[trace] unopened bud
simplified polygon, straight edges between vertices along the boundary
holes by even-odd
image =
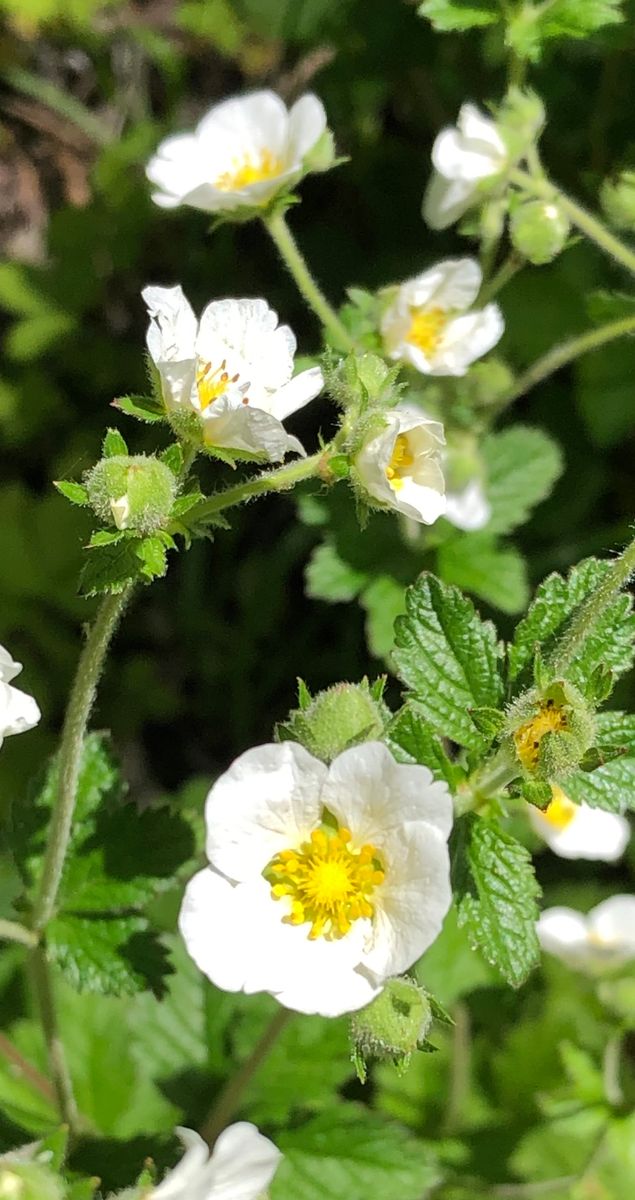
[[[384,708],[380,700],[381,685],[371,687],[366,679],[359,684],[341,683],[317,694],[305,707],[293,711],[287,721],[277,728],[278,740],[292,740],[304,745],[307,750],[325,762],[329,762],[347,748],[360,743],[380,739],[384,732]]]
[[[529,200],[518,205],[512,213],[510,220],[510,235],[513,244],[522,256],[535,265],[542,265],[550,262],[562,251],[570,231],[570,223],[555,200]]]
[[[120,530],[130,529],[143,534],[155,532],[167,524],[176,494],[177,484],[175,476],[167,466],[156,458],[142,455],[134,456],[117,455],[103,459],[85,475],[85,484],[91,504],[96,514],[107,524],[113,524]]]
[[[351,1033],[353,1044],[353,1059],[362,1083],[366,1077],[366,1069],[368,1062],[373,1060],[390,1061],[403,1068],[407,1067],[412,1054],[425,1040],[433,1019],[432,1008],[425,990],[409,978],[393,978],[387,982],[382,992],[365,1008],[354,1014],[351,1023]]]
[[[507,729],[515,755],[527,775],[547,782],[560,779],[578,767],[594,741],[595,723],[593,711],[578,689],[566,680],[550,684],[545,690],[532,689],[519,698],[508,711]]]
[[[519,159],[538,138],[545,122],[545,110],[541,99],[534,91],[511,87],[497,115],[497,125],[512,159]]]

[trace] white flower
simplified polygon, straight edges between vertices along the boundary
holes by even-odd
[[[537,933],[543,949],[554,955],[570,966],[591,974],[599,974],[625,964],[635,959],[635,895],[615,895],[599,904],[586,915],[566,907],[556,907],[543,911],[537,924]]]
[[[552,800],[544,812],[531,805],[528,808],[530,821],[534,829],[558,856],[569,859],[579,858],[612,862],[618,860],[622,856],[630,838],[630,826],[626,816],[572,802],[558,785],[552,785]]]
[[[424,196],[423,217],[432,229],[443,229],[459,219],[475,202],[481,180],[500,174],[508,164],[508,152],[495,123],[486,117],[473,104],[467,103],[461,107],[456,127],[448,127],[438,135],[433,145],[432,160],[436,171]]]
[[[41,714],[37,703],[31,696],[12,686],[11,681],[22,671],[22,665],[14,661],[6,649],[0,645],[0,747],[5,736],[22,733],[34,727],[39,722]]]
[[[193,132],[172,136],[163,141],[146,168],[147,177],[159,190],[153,193],[153,200],[162,207],[171,208],[185,204],[208,212],[263,207],[282,189],[290,186],[300,178],[306,169],[304,161],[326,130],[326,114],[318,98],[310,94],[304,95],[288,111],[283,101],[272,91],[264,90],[228,100],[212,107]]]
[[[294,742],[260,746],[245,752],[213,786],[207,799],[207,853],[211,865],[197,874],[187,886],[179,921],[188,951],[204,974],[224,991],[271,992],[285,1008],[332,1017],[361,1008],[377,995],[387,978],[407,970],[437,937],[451,900],[447,841],[452,821],[452,802],[445,783],[434,781],[427,767],[397,764],[384,744],[372,742],[344,751],[328,767]]]
[[[197,1133],[184,1127],[176,1130],[187,1151],[180,1162],[150,1194],[150,1200],[243,1200],[257,1200],[268,1186],[274,1176],[282,1155],[270,1140],[260,1134],[254,1124],[239,1122],[225,1129],[214,1145],[211,1155],[207,1145]]]
[[[370,496],[384,506],[391,508],[420,523],[431,524],[446,512],[445,485],[441,464],[441,447],[445,444],[443,426],[413,407],[397,406],[385,414],[386,426],[380,433],[372,437],[362,446],[355,463],[360,480]]]
[[[423,374],[451,376],[464,376],[473,361],[490,351],[500,339],[505,328],[502,314],[497,304],[491,303],[481,310],[468,312],[480,289],[483,274],[476,260],[465,258],[445,260],[399,286],[396,297],[382,317],[381,329],[387,352],[392,359],[407,362]]]
[[[458,528],[464,531],[476,531],[485,527],[489,522],[491,515],[491,506],[486,496],[482,483],[478,478],[474,478],[460,491],[446,490],[446,507],[445,518]]]
[[[282,421],[314,398],[324,385],[320,368],[311,368],[292,378],[296,340],[289,327],[278,325],[278,316],[263,299],[226,299],[210,302],[198,322],[180,286],[170,288],[146,287],[142,294],[150,315],[146,344],[161,377],[166,408],[174,413],[195,412],[201,420],[203,439],[210,446],[237,450],[278,462],[289,451],[304,453],[299,441],[285,432]]]

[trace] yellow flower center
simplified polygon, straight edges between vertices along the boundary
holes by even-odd
[[[552,799],[549,805],[540,815],[557,831],[562,831],[567,827],[575,816],[578,808],[565,794],[558,785],[552,785]]]
[[[410,327],[406,336],[406,340],[415,346],[427,357],[437,349],[442,335],[449,318],[449,312],[438,307],[433,307],[426,309],[411,309],[412,318]]]
[[[214,369],[211,362],[205,363],[199,361],[196,374],[196,384],[202,412],[217,398],[226,393],[228,384],[237,382],[240,376],[236,373],[231,379],[226,369],[226,360],[223,360],[219,368]]]
[[[403,475],[407,474],[408,470],[414,463],[414,457],[409,448],[406,434],[399,434],[395,440],[392,455],[389,464],[385,470],[386,477],[392,489],[398,492],[403,486]]]
[[[241,158],[233,158],[230,169],[219,176],[214,182],[214,186],[217,190],[229,192],[240,190],[251,184],[276,178],[284,171],[284,162],[269,150],[265,149],[254,154],[247,153]]]
[[[371,899],[374,889],[385,880],[377,852],[373,845],[364,845],[357,851],[350,848],[351,832],[339,826],[333,834],[320,829],[312,832],[310,841],[302,843],[298,849],[283,850],[271,861],[263,874],[272,883],[271,892],[273,899],[289,898],[292,907],[285,920],[294,925],[310,923],[309,939],[314,940],[321,936],[331,940],[338,939],[348,933],[354,921],[374,916],[374,906]]]
[[[547,733],[556,732],[561,732],[567,728],[567,718],[562,708],[555,705],[553,700],[549,699],[541,705],[537,714],[515,731],[514,736],[516,751],[521,762],[526,769],[532,770],[538,766],[540,742]]]

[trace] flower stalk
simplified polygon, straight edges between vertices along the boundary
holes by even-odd
[[[355,342],[318,286],[287,224],[284,214],[279,211],[263,218],[263,222],[279,253],[281,258],[292,276],[301,294],[332,338],[338,348],[349,351],[355,351]]]
[[[0,939],[15,942],[31,948],[35,947],[38,942],[38,938],[37,934],[19,923],[4,919],[0,919]]]
[[[211,1146],[239,1109],[243,1094],[251,1081],[272,1050],[279,1037],[293,1016],[292,1011],[279,1007],[266,1028],[251,1053],[221,1091],[201,1129],[201,1133],[206,1142]]]
[[[39,1008],[44,1036],[46,1043],[53,1085],[61,1119],[73,1131],[78,1126],[78,1112],[74,1096],[72,1082],[59,1032],[52,983],[45,948],[39,945],[33,952],[31,959],[31,970],[33,985]]]
[[[635,333],[635,316],[629,316],[609,323],[568,340],[554,347],[527,369],[515,382],[511,390],[504,399],[504,403],[510,404],[554,373],[583,355],[594,351],[621,337]]]
[[[201,525],[217,514],[244,501],[269,492],[280,492],[292,489],[295,484],[319,474],[322,466],[326,464],[329,447],[311,456],[285,465],[277,469],[249,479],[217,493],[194,507],[188,515],[188,520],[194,525]]]

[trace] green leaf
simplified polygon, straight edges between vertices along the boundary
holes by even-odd
[[[417,981],[438,996],[444,1004],[449,1005],[478,988],[489,986],[500,986],[500,977],[485,960],[483,956],[471,946],[465,929],[459,927],[456,909],[454,904],[445,918],[440,935],[417,963],[414,970]]]
[[[126,536],[124,531],[97,530],[92,534],[88,544],[89,549],[96,547],[113,545],[123,540]]]
[[[116,429],[107,429],[102,445],[102,454],[105,457],[122,456],[128,456],[128,446],[120,432]]]
[[[499,4],[494,0],[423,0],[417,11],[419,15],[429,20],[437,32],[463,32],[476,27],[484,27],[498,22],[501,16]]]
[[[405,612],[405,587],[390,575],[378,575],[361,593],[360,602],[366,613],[366,638],[370,652],[378,658],[388,658],[394,643],[394,629],[396,618]]]
[[[177,442],[170,445],[160,453],[159,458],[177,477],[181,472],[183,468],[183,450],[181,444]]]
[[[164,978],[169,969],[166,951],[144,917],[138,915],[116,916],[106,918],[69,915],[55,917],[47,927],[47,952],[50,960],[58,966],[68,981],[76,990],[115,995],[130,994],[149,990],[159,997],[165,992]]]
[[[127,415],[148,423],[158,422],[165,418],[165,413],[161,404],[152,396],[134,395],[129,395],[118,398],[112,402],[112,406]]]
[[[74,505],[85,506],[89,505],[89,499],[87,489],[81,484],[71,481],[54,481],[54,486],[61,494]]]
[[[145,537],[136,547],[136,552],[141,565],[141,572],[149,581],[155,578],[162,577],[167,572],[167,554],[165,544],[159,536]]]
[[[350,1200],[367,1200],[370,1196],[403,1200],[421,1200],[440,1179],[438,1166],[431,1150],[419,1139],[409,1134],[401,1127],[351,1104],[342,1104],[316,1117],[297,1128],[278,1134],[277,1143],[284,1156],[271,1187],[271,1200]]]
[[[562,458],[559,448],[544,431],[528,426],[516,425],[499,433],[490,435],[483,441],[482,450],[487,476],[486,493],[493,511],[486,531],[491,535],[507,533],[525,522],[533,508],[549,495],[562,470]]]
[[[346,602],[355,598],[368,579],[366,572],[359,571],[343,560],[332,543],[326,542],[315,548],[306,568],[306,593],[310,598],[334,602]]]
[[[590,558],[575,566],[566,577],[555,573],[547,577],[539,587],[526,616],[517,626],[509,653],[510,675],[512,680],[517,680],[528,671],[533,662],[536,644],[541,644],[542,656],[545,661],[554,649],[557,639],[565,630],[572,615],[586,598],[600,586],[613,566],[609,561]],[[632,611],[632,598],[625,592],[615,597],[578,653],[567,673],[569,679],[583,690],[586,682],[598,667],[603,666],[618,676],[631,668],[635,651],[635,615]]]
[[[590,317],[593,322],[600,325],[627,317],[635,316],[635,296],[631,294],[601,289],[590,294],[587,300],[587,309]]]
[[[498,970],[512,987],[519,987],[540,958],[535,926],[538,915],[537,899],[540,894],[529,852],[495,821],[487,820],[470,813],[459,818],[454,827],[451,842],[453,892],[460,926],[465,927],[472,945],[480,949],[487,961]]]
[[[579,771],[567,776],[564,786],[566,793],[573,801],[615,812],[623,812],[626,808],[635,811],[635,715],[618,712],[598,713],[596,738],[599,748],[625,748],[626,753],[589,772]]]
[[[198,489],[184,493],[177,497],[173,504],[171,516],[175,518],[181,517],[197,504],[206,499],[205,495]]]
[[[387,728],[384,740],[398,762],[413,763],[428,766],[436,779],[444,779],[453,791],[464,773],[458,765],[451,762],[446,753],[441,741],[429,726],[424,716],[418,709],[416,704],[411,702],[405,705],[396,715]]]
[[[478,707],[499,707],[503,692],[499,668],[500,651],[493,623],[482,621],[471,602],[456,588],[442,583],[432,575],[424,574],[406,591],[406,614],[396,620],[396,645],[393,654],[399,676],[413,694],[419,708],[434,730],[466,747],[476,749],[482,746],[482,738],[468,714],[468,709]]]
[[[624,19],[621,0],[552,0],[548,3],[525,4],[508,24],[507,43],[519,56],[534,62],[540,59],[544,43],[557,38],[585,38],[606,26],[621,23]]]
[[[516,548],[500,546],[487,530],[451,538],[439,547],[437,559],[438,573],[444,580],[472,593],[505,613],[514,614],[525,610],[529,596],[526,562]]]
[[[143,573],[143,565],[138,554],[139,539],[128,538],[113,544],[91,547],[88,551],[80,577],[80,593],[88,597],[103,593],[118,594],[130,583],[141,580]]]

